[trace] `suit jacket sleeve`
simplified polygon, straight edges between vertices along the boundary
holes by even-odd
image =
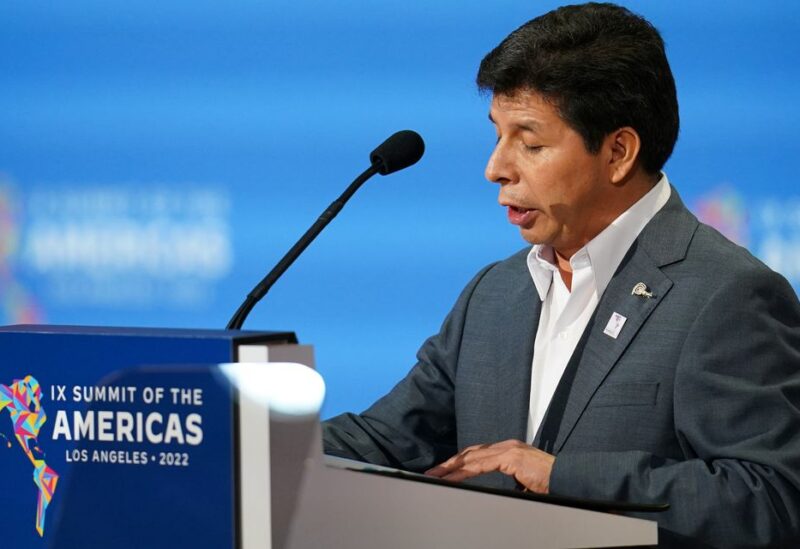
[[[568,496],[645,502],[669,501],[672,508],[661,516],[643,514],[643,518],[657,519],[669,538],[674,533],[700,540],[726,540],[725,546],[781,546],[797,539],[800,528],[800,345],[800,314],[794,291],[782,277],[763,268],[754,268],[744,276],[723,284],[701,307],[683,346],[676,369],[674,391],[674,429],[687,460],[671,460],[641,451],[559,453],[550,480],[551,492]]]
[[[463,291],[443,324],[439,333],[425,341],[417,354],[417,362],[408,375],[387,394],[360,415],[347,413],[322,422],[324,450],[329,454],[410,470],[423,471],[452,456],[457,450],[454,393],[455,375],[468,304],[477,285],[493,265],[489,265],[476,275]]]

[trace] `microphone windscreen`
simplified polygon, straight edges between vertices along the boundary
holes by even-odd
[[[402,130],[389,137],[370,154],[371,165],[375,167],[380,175],[386,175],[413,165],[422,157],[425,149],[424,141],[419,134],[411,130]]]

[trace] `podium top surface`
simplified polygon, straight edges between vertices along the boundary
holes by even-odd
[[[206,329],[158,328],[124,327],[89,326],[55,325],[30,325],[21,325],[0,326],[0,333],[25,334],[54,334],[74,336],[84,335],[93,337],[104,336],[182,339],[209,339],[235,341],[241,343],[259,343],[274,342],[297,343],[296,335],[289,331],[266,331]]]

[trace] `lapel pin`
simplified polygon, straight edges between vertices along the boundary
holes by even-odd
[[[647,286],[642,282],[638,282],[633,288],[631,294],[636,296],[648,298],[648,299],[653,297],[652,292],[648,291]]]
[[[611,316],[604,330],[604,334],[616,339],[618,336],[627,319],[626,317],[616,312],[614,312]]]

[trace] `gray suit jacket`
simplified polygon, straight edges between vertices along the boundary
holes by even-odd
[[[696,218],[685,208],[674,189],[671,199],[636,239],[604,293],[572,359],[573,374],[550,452],[557,455],[550,483],[551,493],[580,497],[641,502],[668,501],[670,511],[644,517],[659,520],[663,545],[709,544],[722,547],[791,545],[800,538],[800,303],[787,281]],[[469,445],[525,438],[533,347],[541,305],[526,265],[526,249],[509,258],[483,269],[465,289],[437,335],[424,342],[413,370],[388,394],[360,415],[344,414],[324,423],[326,452],[416,471],[433,466]],[[628,318],[616,340],[602,332],[614,311]],[[513,489],[515,480],[496,473],[477,480],[481,483]],[[651,298],[632,295],[632,288],[642,281],[653,294]]]

